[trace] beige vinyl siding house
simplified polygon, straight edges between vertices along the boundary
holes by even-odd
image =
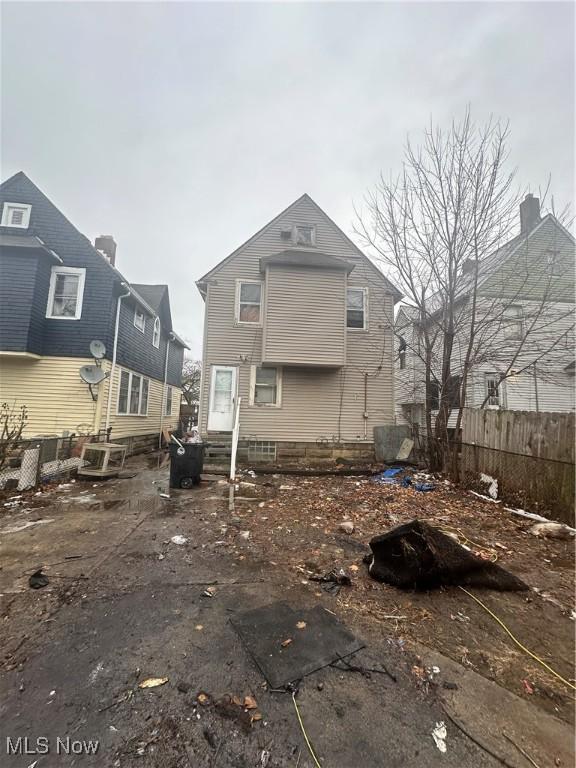
[[[398,292],[314,202],[305,194],[197,283],[205,301],[204,349],[199,422],[201,434],[209,441],[231,434],[234,405],[242,398],[239,416],[241,448],[266,443],[263,448],[279,458],[317,454],[316,459],[329,458],[334,451],[372,450],[374,426],[394,423],[393,346],[393,311]],[[312,235],[299,244],[299,227]],[[357,327],[347,328],[347,314]]]

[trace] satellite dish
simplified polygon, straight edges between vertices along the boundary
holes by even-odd
[[[106,349],[105,344],[101,341],[96,339],[90,342],[90,347],[89,345],[91,355],[96,359],[102,359],[106,353]]]
[[[95,365],[86,365],[81,367],[79,373],[82,380],[89,385],[95,385],[100,383],[107,377],[107,373],[100,367]]]

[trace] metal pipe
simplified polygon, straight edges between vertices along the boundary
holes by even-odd
[[[539,395],[538,391],[537,372],[536,365],[534,362],[533,369],[534,386],[535,394],[535,408],[536,412],[539,412]]]
[[[114,335],[112,363],[109,377],[107,406],[105,430],[107,436],[110,425],[112,394],[113,383],[116,364],[118,339],[119,331],[119,324],[121,304],[122,299],[131,295],[131,291],[127,284],[122,281],[121,286],[127,288],[127,292],[118,296],[117,303]]]
[[[174,334],[170,332],[167,339],[166,352],[164,370],[164,377],[162,393],[162,399],[160,413],[160,427],[158,448],[161,449],[162,445],[162,435],[165,405],[166,401],[167,383],[167,378],[169,354],[170,341],[174,339]]]
[[[368,387],[368,374],[366,371],[364,374],[364,410],[363,414],[364,422],[364,440],[368,439],[367,438],[367,426],[368,414],[367,409]]]

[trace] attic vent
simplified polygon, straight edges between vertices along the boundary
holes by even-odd
[[[282,229],[280,235],[282,240],[288,241],[292,239],[292,230],[290,229]]]

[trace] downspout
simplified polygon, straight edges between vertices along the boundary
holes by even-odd
[[[162,399],[160,413],[160,420],[159,441],[158,445],[159,451],[162,447],[162,435],[164,415],[164,411],[166,399],[167,383],[167,378],[169,354],[170,341],[174,339],[174,334],[170,332],[167,339],[166,351],[164,369],[164,376],[162,394]]]
[[[368,391],[368,374],[366,371],[364,374],[364,410],[363,414],[364,424],[364,440],[368,439],[367,438],[367,429],[368,413],[367,409]]]
[[[109,377],[107,406],[105,427],[106,439],[108,439],[108,431],[110,427],[112,392],[114,377],[116,365],[120,315],[121,303],[122,299],[130,296],[131,292],[126,283],[122,282],[120,286],[127,288],[127,292],[118,296],[117,303],[114,335],[112,363]]]

